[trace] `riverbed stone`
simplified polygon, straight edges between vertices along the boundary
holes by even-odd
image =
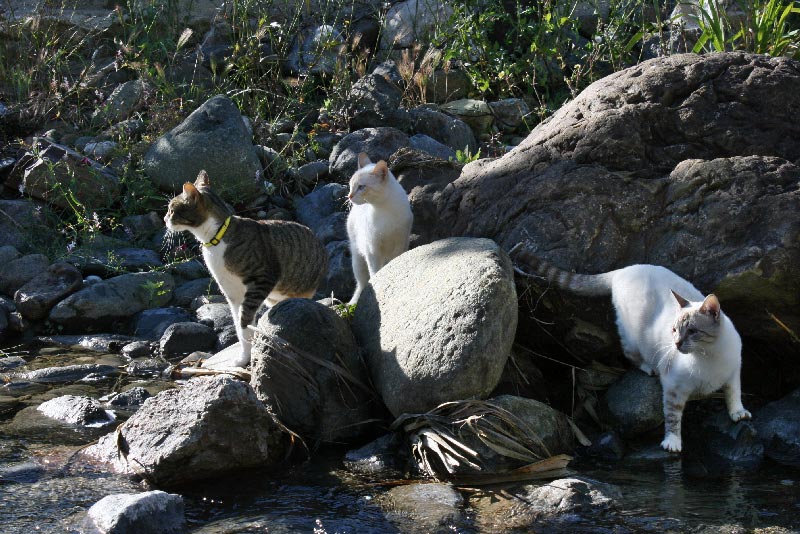
[[[355,291],[355,281],[352,269],[352,262],[351,253],[348,241],[334,241],[327,244],[325,247],[328,254],[328,271],[323,282],[318,290],[317,294],[324,298],[332,296],[344,302],[348,301]]]
[[[488,103],[482,100],[470,99],[461,99],[446,103],[440,106],[440,111],[456,117],[468,124],[476,135],[488,132],[494,122],[494,116]]]
[[[42,368],[17,374],[15,377],[21,380],[44,384],[70,383],[79,381],[90,376],[103,377],[112,376],[118,374],[118,370],[115,366],[103,364],[76,364],[63,366]]]
[[[196,297],[212,294],[219,294],[220,292],[214,280],[208,276],[196,279],[190,280],[176,287],[173,296],[172,303],[177,306],[188,308]]]
[[[765,454],[770,458],[782,464],[793,466],[800,466],[800,389],[796,389],[787,396],[779,400],[771,402],[756,412],[753,421],[765,449]]]
[[[103,104],[95,110],[92,116],[93,119],[110,123],[117,122],[127,119],[141,104],[146,92],[149,88],[147,82],[138,78],[137,80],[130,80],[119,85],[115,88]]]
[[[121,353],[124,357],[133,359],[152,356],[155,352],[155,344],[151,341],[135,341],[125,345],[121,350]]]
[[[183,499],[180,495],[168,493],[158,490],[135,494],[119,494],[107,495],[90,507],[81,527],[84,533],[114,534],[182,534],[187,532]]]
[[[628,371],[606,391],[602,403],[603,408],[602,412],[607,423],[624,437],[628,437],[638,435],[660,427],[664,423],[663,412],[662,390],[659,378],[654,376],[649,376],[636,369]]]
[[[3,265],[3,269],[0,272],[0,292],[13,297],[16,291],[34,278],[46,272],[50,264],[48,258],[43,254],[29,254],[10,261]]]
[[[105,280],[84,288],[58,303],[50,312],[49,320],[67,329],[84,331],[103,328],[110,326],[119,321],[126,321],[142,310],[165,305],[171,298],[174,287],[174,280],[171,275],[161,272],[151,272],[147,273],[129,273]]]
[[[110,424],[115,420],[114,416],[105,411],[100,403],[97,399],[84,396],[68,395],[64,395],[59,397],[46,401],[39,405],[37,409],[42,413],[47,416],[67,423],[84,426],[104,426]]]
[[[155,308],[141,311],[132,318],[133,329],[134,336],[147,340],[157,340],[161,339],[168,327],[175,323],[187,322],[192,320],[192,315],[184,309],[176,307],[168,307],[164,308]]]
[[[437,158],[445,160],[456,160],[456,152],[450,147],[425,134],[415,134],[409,138],[409,148],[429,154]]]
[[[233,326],[233,319],[230,307],[227,302],[212,302],[201,305],[196,311],[196,315],[197,321],[212,327],[217,333],[229,326]]]
[[[158,253],[152,249],[126,246],[118,241],[109,239],[74,249],[65,260],[79,267],[84,274],[106,276],[117,274],[121,272],[135,272],[150,271],[164,266]]]
[[[38,274],[17,290],[14,296],[16,308],[24,317],[30,320],[37,320],[45,318],[53,306],[83,286],[83,278],[81,272],[71,264],[64,262],[60,262],[51,265],[42,273]]]
[[[441,112],[422,107],[418,107],[411,111],[414,129],[419,134],[425,134],[449,147],[455,151],[469,152],[471,154],[477,153],[478,145],[475,135],[469,126],[464,121]]]
[[[164,487],[227,475],[253,468],[275,468],[283,464],[288,440],[249,385],[228,375],[192,378],[182,388],[166,390],[147,400],[141,408],[116,431],[101,438],[98,443],[84,450],[81,454],[89,460],[97,461],[113,471],[133,475]]]
[[[701,405],[710,409],[713,405],[717,409],[711,413],[700,412],[697,417],[693,410],[686,408],[683,425],[685,438],[683,443],[682,456],[684,471],[694,476],[714,477],[729,473],[736,469],[754,469],[759,466],[764,456],[764,446],[759,439],[758,433],[752,421],[745,420],[732,423],[723,402],[715,403],[711,401],[703,401]]]
[[[307,195],[296,199],[295,206],[297,221],[307,226],[319,237],[325,228],[333,224],[331,217],[346,213],[348,187],[342,184],[330,183],[319,187]],[[326,244],[331,241],[347,239],[346,228],[344,235],[334,233],[322,244]]]
[[[499,101],[489,102],[489,107],[492,114],[498,127],[505,131],[514,131],[522,126],[530,113],[530,110],[527,104],[523,99],[515,98],[508,98]]]
[[[557,522],[561,519],[583,519],[589,521],[593,518],[607,517],[619,512],[619,502],[623,496],[616,486],[581,477],[557,479],[544,484],[528,485],[509,490],[511,495],[500,495],[494,492],[472,499],[470,503],[477,513],[476,523],[484,530],[495,532],[515,531],[542,527],[551,521]]]
[[[227,201],[238,202],[253,198],[264,190],[259,176],[262,168],[251,139],[251,133],[246,126],[236,105],[227,96],[217,95],[208,100],[194,111],[179,125],[156,141],[144,156],[143,169],[156,186],[167,192],[178,193],[185,182],[194,182],[200,170],[207,170],[214,191]]]
[[[348,181],[352,175],[358,168],[358,154],[364,152],[368,154],[372,161],[387,160],[394,152],[400,148],[408,146],[409,142],[408,135],[398,129],[391,127],[378,127],[376,128],[363,128],[349,134],[336,144],[329,158],[330,172],[338,180]]]
[[[348,117],[351,130],[380,127],[389,124],[400,130],[407,131],[411,124],[407,111],[400,106],[403,94],[399,87],[382,76],[377,74],[367,74],[353,84],[346,100],[346,105],[340,112]]]
[[[25,252],[40,246],[57,247],[63,243],[63,239],[58,230],[49,224],[52,214],[45,204],[30,199],[18,200],[8,200],[0,199],[0,209],[6,216],[0,217],[0,247],[11,246],[19,250]]]
[[[70,210],[76,201],[88,211],[106,207],[114,203],[120,196],[120,181],[109,169],[66,146],[55,143],[40,137],[33,140],[33,149],[20,158],[6,185],[60,208]]]
[[[405,462],[399,453],[402,447],[402,437],[398,432],[384,435],[357,449],[351,450],[346,453],[343,462],[345,467],[350,471],[356,474],[370,477],[376,479],[383,479],[400,478],[403,472]]]
[[[517,303],[511,263],[507,255],[492,240],[471,238],[450,238],[413,249],[394,259],[373,277],[359,299],[353,322],[353,330],[362,349],[376,389],[392,414],[423,413],[446,401],[487,397],[497,384],[511,349],[517,322]]]
[[[286,299],[275,306],[258,321],[258,331],[253,340],[251,383],[261,401],[267,405],[285,425],[311,442],[351,442],[361,436],[369,428],[365,423],[376,403],[359,351],[347,322],[328,307],[308,299]]]
[[[146,400],[152,396],[144,387],[136,386],[113,395],[108,401],[108,405],[110,406],[127,409],[134,408],[141,406],[144,402]]]
[[[471,90],[473,86],[472,81],[468,73],[464,70],[456,68],[450,68],[446,69],[438,69],[429,75],[425,81],[425,96],[427,102],[433,102],[439,104],[454,100],[465,98]]]
[[[166,358],[173,358],[185,355],[195,351],[206,351],[211,350],[216,346],[217,338],[213,328],[203,324],[195,322],[186,321],[184,322],[177,322],[169,325],[164,332],[160,340],[160,350],[162,355]]]
[[[395,4],[387,11],[380,43],[381,49],[397,49],[408,48],[417,43],[428,42],[432,36],[435,29],[446,22],[453,12],[453,8],[449,2],[445,2],[430,0],[405,0]]]
[[[464,500],[458,490],[449,484],[439,482],[423,483],[406,484],[390,489],[384,497],[388,508],[396,512],[413,517],[415,521],[420,526],[420,530],[430,532],[438,531],[448,525],[458,521],[463,515]]]

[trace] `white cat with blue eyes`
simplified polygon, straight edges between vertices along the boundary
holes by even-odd
[[[406,192],[389,170],[385,160],[373,164],[367,154],[361,152],[358,159],[358,169],[351,178],[348,198],[351,203],[347,224],[353,271],[356,282],[356,288],[350,304],[356,303],[361,293],[371,277],[390,261],[408,249],[413,216]]]
[[[663,391],[663,408],[665,423],[665,437],[660,446],[671,452],[682,451],[681,428],[682,414],[686,401],[693,397],[708,395],[720,389],[724,392],[729,416],[733,422],[751,418],[751,414],[742,406],[740,378],[742,342],[731,320],[722,312],[718,298],[713,294],[705,296],[689,282],[661,265],[632,265],[621,269],[594,275],[577,274],[559,269],[535,256],[528,248],[519,244],[511,250],[512,256],[521,260],[537,274],[579,295],[588,296],[610,295],[616,312],[619,335],[625,356],[646,373],[659,375]]]

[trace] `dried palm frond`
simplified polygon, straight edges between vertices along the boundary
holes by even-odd
[[[413,456],[424,473],[435,478],[441,476],[452,478],[466,472],[472,474],[490,469],[484,455],[497,455],[516,461],[532,464],[550,457],[550,452],[536,432],[528,423],[500,406],[489,401],[467,400],[445,403],[424,414],[405,414],[396,419],[391,428],[395,430],[402,429],[410,442]]]
[[[567,466],[572,459],[569,455],[561,454],[508,471],[497,473],[486,473],[458,476],[453,480],[457,485],[470,486],[476,486],[532,480],[562,478],[569,473]]]

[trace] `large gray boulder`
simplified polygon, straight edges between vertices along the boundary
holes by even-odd
[[[471,398],[485,398],[497,384],[511,349],[517,322],[517,303],[511,264],[506,254],[491,239],[451,238],[414,249],[396,258],[375,275],[359,299],[353,322],[353,330],[363,351],[375,386],[389,410],[395,415],[426,412],[443,402]]]
[[[800,384],[800,369],[787,363],[786,353],[798,353],[782,324],[792,331],[800,331],[800,166],[800,122],[787,120],[786,110],[800,108],[800,70],[796,61],[741,53],[723,53],[701,56],[688,54],[650,60],[597,81],[534,130],[522,144],[501,158],[465,166],[460,177],[441,190],[438,228],[449,234],[492,237],[506,250],[527,239],[534,252],[563,269],[589,273],[603,272],[635,263],[662,264],[695,284],[702,292],[716,292],[725,311],[760,354],[772,354],[781,379]],[[537,318],[556,321],[551,333],[559,340],[575,327],[576,319],[614,329],[605,320],[611,306],[607,299],[584,300],[552,289],[538,304]],[[615,335],[607,345],[588,348],[585,357],[620,354]],[[530,339],[532,349],[551,350],[544,339]],[[750,361],[744,357],[745,376]]]
[[[258,399],[249,385],[228,375],[193,378],[184,387],[164,391],[148,399],[136,413],[114,432],[101,438],[98,443],[86,449],[83,454],[87,459],[97,461],[112,471],[138,476],[160,486],[172,486],[196,480],[221,476],[248,469],[278,466],[282,462],[287,443],[286,434],[279,430],[272,416]]]
[[[67,330],[98,330],[112,325],[118,321],[128,321],[133,315],[145,309],[161,307],[170,301],[175,282],[172,276],[165,273],[154,272],[150,273],[129,273],[95,283],[72,294],[51,309],[49,320]]]
[[[252,357],[253,363],[251,383],[258,396],[286,426],[311,442],[350,442],[363,434],[372,409],[376,403],[359,351],[347,322],[326,306],[308,299],[288,299],[275,306],[258,321],[258,333],[254,336]]]
[[[105,534],[180,534],[186,531],[183,498],[179,495],[155,490],[137,494],[119,494],[107,495],[90,507],[82,525],[85,532]]]
[[[192,113],[179,125],[156,141],[144,156],[143,167],[149,178],[161,189],[168,192],[179,192],[184,182],[194,182],[200,170],[208,171],[213,189],[228,201],[241,202],[264,191],[261,175],[262,167],[251,139],[251,134],[235,104],[226,96],[218,95],[208,100]]]

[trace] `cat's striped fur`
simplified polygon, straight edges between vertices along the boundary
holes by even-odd
[[[232,210],[210,187],[209,178],[205,171],[201,171],[195,183],[185,183],[181,194],[171,200],[164,220],[171,231],[189,230],[204,245],[202,251],[205,262],[230,305],[242,351],[239,359],[233,363],[242,366],[249,362],[251,333],[247,327],[252,324],[259,307],[265,302],[270,307],[287,298],[297,297],[312,298],[327,272],[327,252],[308,227],[294,222],[273,220],[259,221],[234,215]],[[208,245],[217,234],[229,216],[231,221],[217,245]]]

